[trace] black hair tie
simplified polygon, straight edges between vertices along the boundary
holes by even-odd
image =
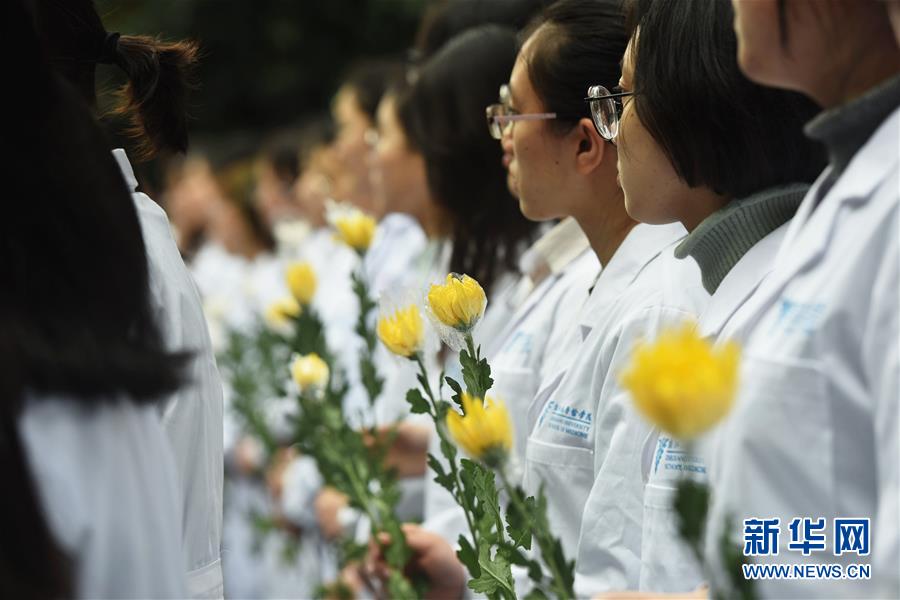
[[[98,63],[103,64],[117,64],[119,57],[119,43],[120,33],[116,32],[114,33],[106,33],[101,46],[100,54],[97,60]]]

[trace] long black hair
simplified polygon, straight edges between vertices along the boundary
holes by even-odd
[[[57,545],[40,510],[40,504],[18,433],[18,419],[26,396],[37,398],[49,393],[90,407],[124,397],[136,403],[150,404],[179,386],[184,356],[166,352],[149,303],[148,268],[140,227],[130,195],[104,137],[78,94],[51,72],[23,0],[7,1],[7,32],[1,44],[6,77],[19,89],[30,90],[27,96],[11,96],[0,147],[3,156],[4,207],[0,225],[0,360],[0,470],[6,478],[0,508],[0,598],[63,598],[74,594],[72,562]]]
[[[107,32],[96,10],[93,0],[34,0],[37,27],[55,69],[75,86],[90,106],[96,105],[95,74],[96,64],[114,64],[127,76],[127,84],[119,91],[120,101],[114,112],[128,118],[130,126],[127,132],[134,140],[140,158],[149,158],[161,151],[185,152],[188,142],[188,93],[195,85],[193,76],[198,56],[198,45],[191,41],[168,42],[147,35],[123,35]]]
[[[523,217],[507,186],[506,174],[501,162],[502,148],[489,136],[484,116],[485,107],[496,100],[499,87],[508,80],[516,55],[516,38],[513,30],[495,25],[486,25],[467,30],[450,41],[418,70],[416,80],[398,99],[397,112],[411,145],[425,157],[427,180],[431,193],[452,217],[452,240],[451,271],[468,274],[478,279],[488,291],[504,271],[515,271],[520,252],[533,235],[536,225]]]
[[[802,94],[757,85],[742,74],[737,61],[737,40],[733,27],[733,10],[730,0],[634,0],[629,6],[629,24],[637,43],[631,47],[634,52],[634,104],[641,121],[666,154],[680,178],[693,187],[705,186],[729,198],[743,198],[757,191],[783,184],[813,181],[825,166],[825,151],[803,134],[802,126],[821,109]]]

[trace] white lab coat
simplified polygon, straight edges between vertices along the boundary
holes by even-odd
[[[524,460],[525,443],[530,432],[527,409],[537,392],[540,381],[547,375],[552,361],[578,313],[578,299],[587,300],[588,290],[600,271],[600,265],[580,227],[574,219],[568,218],[544,234],[525,254],[521,263],[522,276],[513,292],[504,299],[512,309],[512,317],[499,337],[504,341],[489,359],[494,382],[490,395],[505,401],[513,418],[514,438],[512,459],[513,473],[519,473]]]
[[[898,262],[898,196],[900,192],[900,108],[875,132],[820,202],[816,202],[820,181],[813,186],[791,223],[771,274],[748,303],[747,315],[756,323],[745,347],[740,390],[734,408],[716,436],[710,473],[715,492],[707,543],[712,561],[727,517],[732,519],[731,538],[743,550],[743,518],[781,518],[779,556],[753,559],[759,563],[841,564],[870,562],[872,580],[769,580],[756,582],[761,597],[900,597],[900,523],[900,461],[898,396],[900,379],[898,312],[900,269]],[[871,518],[871,556],[833,554],[833,519],[837,517]],[[827,518],[827,550],[807,556],[788,549],[790,521],[796,517]]]
[[[184,598],[187,589],[181,549],[181,499],[173,457],[154,406],[138,406],[126,399],[88,408],[74,399],[54,396],[30,396],[18,424],[27,459],[49,529],[63,550],[73,558],[75,593],[78,598]]]
[[[699,315],[708,298],[695,263],[674,259],[673,246],[686,233],[680,224],[660,226],[635,225],[600,275],[576,325],[575,359],[568,368],[549,377],[550,382],[536,396],[532,413],[539,415],[527,443],[524,484],[527,491],[535,494],[542,484],[548,497],[550,523],[561,539],[567,558],[576,558],[576,592],[584,596],[609,589],[636,589],[639,571],[643,484],[641,476],[642,447],[651,431],[631,405],[630,399],[617,380],[639,338],[654,338],[660,329]]]
[[[138,184],[124,151],[116,148],[113,153],[121,169],[137,211],[148,259],[151,300],[167,349],[192,353],[186,372],[187,383],[163,402],[162,423],[173,449],[182,492],[183,542],[189,594],[196,598],[222,598],[223,591],[220,551],[222,532],[223,476],[223,391],[202,308],[195,285],[177,249],[165,211],[144,194],[136,191]]]
[[[418,257],[424,252],[428,241],[424,232],[416,220],[408,215],[400,213],[391,213],[383,217],[379,222],[375,237],[364,259],[364,268],[371,291],[375,297],[399,285],[409,284],[410,270]]]
[[[643,471],[645,481],[643,526],[641,554],[640,591],[666,593],[688,592],[697,589],[706,580],[691,548],[682,542],[679,531],[678,518],[673,506],[677,484],[683,478],[687,477],[699,482],[707,482],[707,467],[701,456],[699,447],[686,445],[669,435],[655,431],[644,448]],[[741,343],[746,335],[746,320],[733,319],[771,270],[773,261],[789,225],[784,224],[758,242],[734,265],[712,296],[698,323],[699,335],[718,343],[729,339]]]

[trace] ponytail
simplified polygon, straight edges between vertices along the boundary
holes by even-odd
[[[187,148],[187,102],[189,92],[196,87],[193,76],[199,54],[199,45],[192,41],[166,42],[154,37],[141,35],[121,35],[107,32],[96,10],[93,0],[35,0],[36,25],[50,59],[56,70],[73,84],[90,106],[96,106],[95,71],[97,64],[113,64],[124,71],[128,81],[119,92],[119,104],[112,113],[126,117],[129,122],[127,133],[136,141],[138,158],[147,159],[162,151],[184,152]]]
[[[127,75],[128,81],[119,91],[120,102],[113,114],[126,116],[129,121],[128,135],[136,141],[138,157],[149,158],[162,151],[186,152],[188,144],[187,119],[187,102],[188,92],[196,87],[192,74],[199,55],[199,47],[194,41],[164,42],[150,36],[122,36],[118,39],[116,63]]]

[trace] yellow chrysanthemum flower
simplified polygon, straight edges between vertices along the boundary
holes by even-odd
[[[298,317],[302,311],[300,304],[292,297],[284,297],[273,302],[267,309],[264,316],[266,322],[273,330],[287,333],[290,330],[292,321]]]
[[[374,218],[360,211],[349,211],[340,215],[335,218],[333,224],[336,230],[336,237],[345,244],[358,252],[363,252],[368,249],[374,237],[377,228],[377,224]]]
[[[317,280],[315,272],[311,264],[307,262],[295,262],[288,266],[285,276],[287,285],[294,298],[302,305],[309,305],[314,297],[317,287]]]
[[[467,275],[460,275],[453,273],[447,275],[445,283],[432,285],[429,290],[427,298],[432,313],[441,323],[458,331],[466,333],[471,331],[483,315],[487,302],[485,292],[477,281]]]
[[[378,320],[377,333],[381,341],[391,352],[400,356],[409,358],[420,352],[424,338],[424,330],[423,321],[418,306],[413,304],[405,308],[398,309],[391,315],[384,316]]]
[[[327,363],[315,353],[311,353],[303,356],[296,356],[292,361],[290,368],[293,379],[302,392],[313,388],[320,389],[324,389],[328,382],[330,372]]]
[[[737,390],[740,350],[736,343],[730,342],[717,348],[699,336],[694,326],[688,326],[663,332],[656,341],[650,344],[640,344],[635,350],[631,363],[621,377],[622,385],[630,392],[637,407],[654,425],[680,439],[689,440],[708,430],[727,414],[731,407]]]
[[[461,399],[465,415],[461,415],[453,409],[449,411],[446,418],[447,428],[455,442],[472,458],[483,462],[493,468],[500,466],[508,454],[512,446],[512,425],[508,411],[504,403],[488,397],[484,402],[479,398],[473,398],[467,393],[463,393]]]

